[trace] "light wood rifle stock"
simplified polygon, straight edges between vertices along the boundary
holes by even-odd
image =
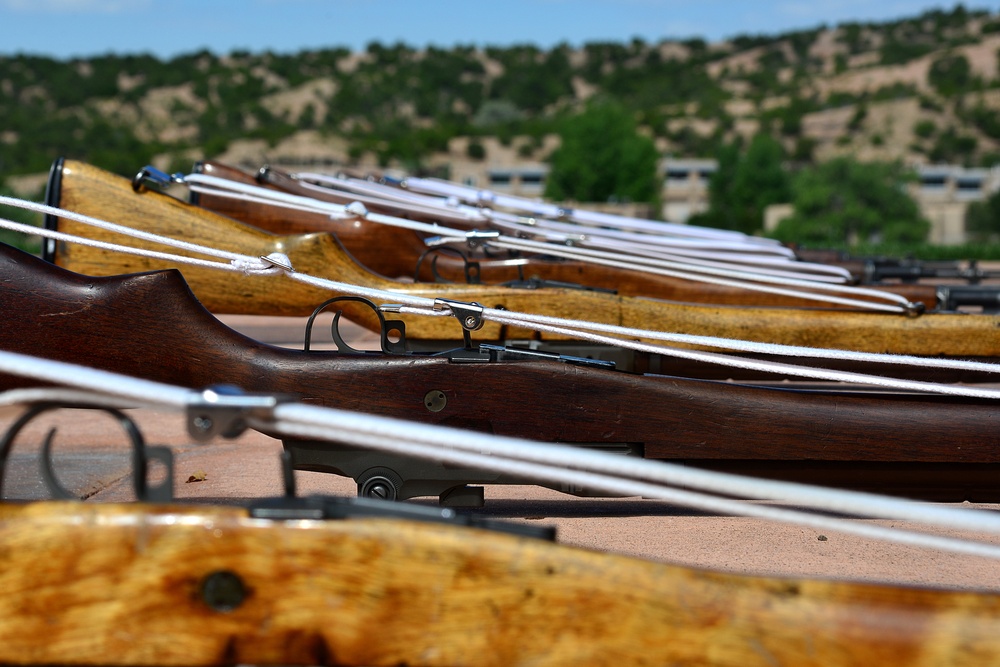
[[[470,285],[414,285],[379,279],[350,261],[330,234],[276,236],[155,192],[134,193],[128,180],[81,163],[66,161],[54,169],[50,201],[70,210],[112,220],[120,224],[255,256],[277,252],[288,254],[295,269],[311,275],[410,294],[475,302],[511,310],[657,330],[799,345],[909,354],[992,356],[1000,354],[1000,315],[927,314],[919,317],[824,310],[702,306],[573,290],[522,290]],[[236,276],[219,271],[185,266],[182,270],[198,298],[213,311],[282,315],[305,315],[330,294],[280,276]],[[60,265],[95,276],[168,267],[168,263],[89,248],[78,244],[57,243],[54,255]],[[460,329],[451,318],[410,317],[405,319],[410,338],[439,340],[459,338]],[[59,229],[88,237],[122,241],[120,235],[61,219],[54,223]],[[500,326],[487,323],[480,336],[489,339],[532,336],[527,330],[503,331]],[[345,313],[352,317],[365,315],[345,305]],[[145,246],[143,241],[131,240],[132,245]]]
[[[143,665],[186,666],[253,664],[316,665],[731,665],[741,667],[760,664],[831,665],[887,664],[982,665],[1000,661],[1000,597],[992,594],[801,579],[773,579],[703,571],[579,549],[482,530],[389,519],[279,521],[249,517],[243,508],[36,503],[0,506],[0,660],[5,664]]]
[[[225,327],[197,302],[177,271],[97,278],[70,273],[8,246],[0,246],[0,310],[7,316],[0,330],[0,349],[78,364],[192,388],[226,383],[254,392],[291,394],[308,403],[506,435],[600,447],[622,453],[771,477],[814,481],[928,498],[986,500],[1000,497],[999,412],[993,400],[895,393],[822,390],[793,391],[786,383],[776,388],[624,372],[543,360],[454,363],[444,356],[362,354],[299,351],[265,345]],[[297,467],[343,474],[357,479],[375,463],[346,461],[352,454],[325,444],[293,444]],[[439,473],[403,471],[401,495],[434,495],[467,482],[489,483],[511,481],[459,471],[449,484],[432,488],[416,484]],[[426,401],[431,392],[440,392],[446,400],[431,411]],[[27,381],[0,376],[0,387],[25,386]]]

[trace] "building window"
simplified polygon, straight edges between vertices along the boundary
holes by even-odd
[[[982,198],[983,194],[982,189],[983,182],[981,178],[975,177],[956,178],[955,185],[956,196],[966,200],[971,199],[977,199]]]
[[[922,174],[920,177],[920,184],[923,189],[932,190],[936,190],[945,189],[947,182],[947,174]]]

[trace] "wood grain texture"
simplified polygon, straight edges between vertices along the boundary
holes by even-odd
[[[1000,412],[993,401],[939,396],[828,391],[791,391],[792,384],[772,388],[654,375],[640,375],[546,361],[455,364],[442,357],[303,352],[261,344],[224,326],[196,301],[177,271],[99,278],[74,274],[0,244],[0,311],[13,314],[0,329],[0,349],[83,365],[191,388],[227,383],[252,391],[291,394],[308,403],[491,433],[557,442],[634,446],[645,457],[782,478],[815,480],[832,484],[929,497],[987,500],[1000,492]],[[425,409],[424,396],[434,389],[447,395],[447,407],[437,413]],[[0,388],[27,386],[31,382],[0,376]]]
[[[149,665],[285,664],[290,665],[738,665],[985,665],[1000,661],[1000,598],[994,595],[807,580],[757,578],[687,569],[475,530],[386,519],[278,522],[249,519],[241,509],[40,503],[23,506],[0,505],[0,661],[6,664]],[[216,611],[202,598],[203,582],[216,571],[236,574],[248,592],[244,602],[231,611]]]
[[[346,257],[333,236],[326,234],[277,236],[155,193],[134,194],[128,181],[81,163],[67,161],[63,170],[60,204],[65,208],[150,231],[256,256],[278,251],[287,254],[296,270],[316,276],[409,294],[477,302],[490,307],[663,331],[710,335],[759,341],[908,354],[994,356],[1000,354],[1000,316],[986,315],[931,314],[918,317],[823,310],[705,306],[567,290],[521,290],[481,286],[408,284],[385,280],[364,271]],[[281,276],[237,276],[209,269],[183,267],[184,275],[200,300],[212,311],[283,315],[305,315],[331,294]],[[103,275],[168,267],[165,262],[59,243],[59,264],[82,273]],[[461,331],[451,318],[405,317],[409,337],[417,339],[456,339]],[[487,324],[479,335],[483,339],[531,337],[529,330],[503,330],[499,325]],[[111,239],[117,236],[62,219],[59,229],[91,237]],[[345,313],[371,325],[364,312],[345,306]]]

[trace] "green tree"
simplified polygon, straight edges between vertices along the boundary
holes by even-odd
[[[918,243],[925,240],[931,224],[921,216],[917,204],[903,186],[913,176],[898,163],[861,163],[846,157],[840,157],[801,171],[793,183],[794,214],[781,222],[774,235],[782,241],[836,246],[853,245],[862,242]]]
[[[974,135],[961,134],[953,127],[948,127],[938,135],[928,155],[935,162],[958,162],[968,165],[972,164],[978,141]]]
[[[998,118],[995,110],[987,107],[980,101],[978,105],[966,112],[965,118],[974,124],[986,135],[994,139],[1000,139],[1000,118]]]
[[[849,130],[854,131],[858,130],[868,115],[868,106],[863,102],[857,106],[854,113],[847,126]]]
[[[613,200],[656,203],[659,189],[657,174],[658,153],[651,139],[637,133],[635,122],[630,112],[613,102],[599,101],[589,105],[584,112],[565,121],[560,130],[562,144],[550,157],[551,171],[547,180],[545,195],[556,200],[599,201]]]
[[[914,126],[914,133],[921,138],[929,138],[934,134],[937,128],[933,120],[923,119],[925,120],[918,121]]]
[[[474,160],[484,160],[486,153],[484,146],[478,141],[471,141],[467,144],[466,153],[468,157]]]
[[[487,54],[499,60],[504,67],[504,71],[491,82],[490,95],[491,99],[507,99],[514,103],[517,108],[536,113],[563,97],[572,96],[572,70],[566,50],[558,47],[546,53],[531,45],[516,45],[505,49],[487,48]]]
[[[1000,192],[994,194],[984,201],[970,203],[965,215],[965,228],[970,240],[981,241],[1000,241]]]
[[[717,168],[710,178],[708,190],[708,202],[709,206],[706,212],[692,216],[688,222],[693,225],[726,228],[730,227],[732,216],[732,185],[735,179],[741,159],[741,147],[738,139],[720,147],[716,154]]]
[[[974,81],[968,59],[963,55],[944,55],[934,61],[928,72],[928,82],[937,89],[940,94],[947,97],[963,92],[973,85]]]
[[[768,134],[760,133],[753,138],[745,153],[741,153],[739,145],[734,143],[724,147],[717,155],[719,166],[709,185],[709,209],[706,213],[692,218],[691,224],[738,230],[750,234],[757,232],[763,227],[763,211],[768,205],[789,201],[791,192],[788,175],[783,166],[784,152],[780,143]]]

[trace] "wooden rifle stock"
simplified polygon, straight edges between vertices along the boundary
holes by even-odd
[[[360,220],[333,220],[327,215],[215,195],[197,194],[193,200],[200,206],[277,234],[291,234],[327,231],[335,234],[344,248],[359,264],[380,275],[392,277],[418,277],[423,281],[466,282],[470,274],[485,284],[531,280],[554,281],[613,290],[621,295],[650,297],[675,301],[732,305],[816,307],[818,302],[786,295],[772,294],[630,270],[555,258],[529,257],[522,266],[508,266],[496,261],[466,260],[440,252],[432,258],[421,261],[428,249],[417,232]],[[197,168],[203,173],[244,183],[270,186],[288,193],[346,205],[352,201],[333,190],[322,192],[304,186],[290,175],[269,167],[261,169],[256,179],[237,169],[212,161],[205,161]],[[892,285],[884,288],[933,309],[937,303],[936,288],[931,285]],[[416,216],[406,210],[365,202],[369,210],[395,216],[445,224],[449,221]],[[848,308],[835,304],[821,304],[830,308]]]
[[[321,665],[726,665],[991,664],[1000,657],[1000,596],[988,593],[954,592],[845,582],[753,577],[696,570],[474,529],[390,519],[285,521],[251,518],[243,508],[36,503],[0,506],[0,661],[6,664],[142,665],[191,666],[250,664]]]
[[[511,310],[650,329],[780,343],[906,354],[990,356],[1000,355],[1000,316],[980,315],[929,314],[918,317],[823,310],[702,306],[565,289],[522,290],[471,285],[414,285],[379,279],[352,263],[329,233],[279,237],[157,193],[134,193],[129,181],[85,164],[65,160],[54,167],[49,200],[65,208],[149,231],[256,256],[285,252],[296,269],[310,275],[416,295],[482,303]],[[185,266],[182,271],[198,298],[212,311],[281,315],[306,315],[330,293],[280,276],[236,276],[211,269]],[[76,244],[57,243],[54,257],[61,265],[80,272],[102,275],[170,267],[170,263],[103,251]],[[404,317],[410,338],[438,340],[457,339],[461,329],[448,318]],[[63,231],[101,239],[122,241],[119,235],[62,219],[50,222]],[[485,339],[531,337],[535,333],[487,323],[481,334]],[[364,318],[366,313],[345,305],[345,315]],[[129,242],[137,246],[151,245],[135,239]]]
[[[317,233],[333,233],[344,249],[357,263],[373,273],[392,279],[413,278],[421,255],[427,248],[419,234],[413,231],[379,224],[359,218],[348,220],[333,219],[325,214],[281,207],[255,202],[203,193],[192,193],[191,201],[201,207],[254,226],[271,233],[283,235]],[[270,183],[261,182],[239,170],[216,162],[207,161],[198,164],[195,170],[201,173],[256,186],[272,187]],[[421,280],[434,281],[429,262],[425,262],[421,275]],[[509,271],[507,280],[516,279],[516,271]]]
[[[71,210],[151,232],[259,257],[277,251],[289,256],[295,269],[310,275],[407,294],[448,298],[460,301],[479,301],[485,305],[502,305],[517,311],[531,310],[534,303],[540,311],[569,318],[591,310],[602,322],[621,323],[619,300],[609,295],[563,290],[532,291],[493,287],[454,285],[423,286],[392,281],[367,273],[346,255],[332,234],[320,233],[292,236],[275,235],[154,192],[134,193],[129,181],[82,163],[66,161],[54,169],[59,185],[54,188],[50,201]],[[319,304],[335,294],[279,276],[241,276],[206,268],[183,266],[182,271],[198,298],[213,312],[280,315],[308,315]],[[97,275],[171,268],[170,262],[103,251],[75,244],[56,244],[55,260],[61,265],[76,271]],[[445,340],[460,339],[462,328],[451,318],[405,318],[409,338]],[[135,246],[165,250],[161,246],[62,219],[52,222],[60,230],[93,238],[117,241]],[[345,302],[344,315],[373,326],[373,319],[367,309]],[[488,339],[501,339],[501,326],[487,323],[481,333]],[[531,331],[508,332],[516,337],[530,337]]]
[[[259,343],[225,327],[197,302],[177,271],[99,278],[76,275],[4,245],[0,257],[0,309],[9,314],[0,334],[0,349],[79,364],[193,388],[225,383],[250,391],[293,394],[308,403],[501,434],[605,448],[627,454],[781,478],[807,480],[928,497],[988,499],[998,495],[1000,413],[994,401],[914,394],[825,390],[801,391],[663,376],[643,375],[545,360],[454,363],[445,356],[350,354],[289,350]],[[291,443],[297,467],[345,474],[356,479],[375,463],[347,460],[356,454],[323,444]],[[451,487],[418,485],[436,472],[401,473],[401,495],[435,495]],[[459,470],[450,485],[512,481]],[[431,410],[426,397],[439,392],[445,399]],[[24,381],[6,378],[0,385],[24,387]]]

